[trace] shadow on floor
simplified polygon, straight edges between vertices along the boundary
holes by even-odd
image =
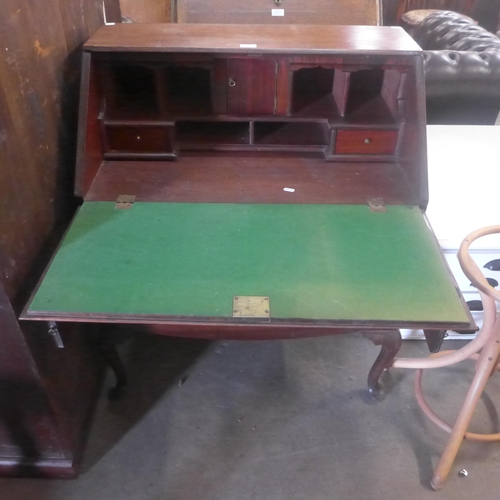
[[[184,384],[189,377],[189,372],[196,364],[198,358],[211,345],[211,341],[195,339],[176,338],[146,334],[135,326],[121,326],[112,333],[117,339],[117,350],[127,369],[128,382],[123,395],[118,401],[111,401],[105,397],[100,398],[100,405],[105,405],[108,418],[99,423],[99,429],[93,431],[95,437],[88,445],[82,465],[81,474],[86,473],[138,423],[159,400],[167,392],[173,388]],[[107,392],[116,380],[109,369],[103,390]]]

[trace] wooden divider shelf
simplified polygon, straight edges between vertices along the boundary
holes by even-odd
[[[195,150],[214,151],[224,149],[245,151],[262,150],[281,152],[315,152],[331,161],[341,161],[344,155],[349,155],[349,161],[361,160],[366,154],[385,156],[384,161],[394,161],[401,126],[416,111],[409,108],[405,117],[400,105],[406,90],[406,73],[414,71],[413,60],[405,56],[399,61],[391,55],[378,54],[373,60],[355,52],[316,56],[274,53],[258,54],[159,52],[153,50],[144,55],[122,53],[116,62],[109,54],[95,53],[96,85],[100,94],[102,141],[105,159],[128,158],[156,159],[164,152],[163,159],[174,159],[184,152]],[[358,147],[353,137],[361,137],[367,129],[377,131],[367,138],[371,146]],[[346,130],[360,130],[356,136]]]

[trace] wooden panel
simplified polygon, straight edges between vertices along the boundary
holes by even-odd
[[[57,121],[60,114],[60,104],[53,93],[59,75],[55,71],[56,66],[61,72],[66,50],[66,44],[60,16],[54,1],[49,1],[46,9],[55,13],[51,23],[32,18],[28,8],[20,9],[17,2],[8,0],[0,4],[0,17],[5,20],[0,31],[0,44],[4,49],[0,55],[0,89],[4,89],[0,109],[7,127],[0,145],[2,170],[7,169],[7,182],[0,185],[0,199],[8,201],[0,212],[0,233],[11,269],[7,271],[6,282],[8,293],[13,293],[26,273],[27,267],[54,222],[56,178],[58,131]],[[31,36],[18,36],[29,31]]]
[[[0,181],[0,248],[2,252],[0,274],[7,296],[1,298],[0,339],[0,391],[9,401],[0,405],[11,416],[0,419],[0,474],[19,475],[42,475],[64,477],[76,474],[75,464],[84,434],[84,424],[93,395],[87,375],[95,378],[98,364],[86,357],[75,338],[71,348],[61,350],[55,359],[47,349],[49,342],[44,333],[40,342],[40,327],[29,336],[19,328],[8,300],[17,297],[22,300],[43,259],[38,257],[41,249],[55,225],[66,223],[74,210],[72,189],[76,144],[76,133],[81,45],[102,23],[102,2],[98,0],[34,0],[30,2],[3,0],[0,4]],[[62,380],[60,370],[82,365],[88,363],[88,372],[77,381],[74,377]]]
[[[396,25],[398,24],[396,20],[397,15],[398,7],[400,3],[400,0],[383,0],[382,5],[382,24],[386,26]]]
[[[254,0],[243,2],[235,2],[231,0],[177,0],[177,23],[205,23],[280,24],[326,24],[349,25],[375,25],[380,24],[380,0],[311,0],[307,2],[300,0],[284,0],[279,6],[272,0]],[[273,16],[271,11],[277,8],[281,9],[283,15]]]
[[[276,79],[276,106],[275,113],[279,115],[287,115],[290,111],[290,104],[291,86],[292,84],[289,59],[285,58],[278,58],[278,69]]]
[[[350,73],[338,70],[335,73],[333,89],[333,96],[339,112],[340,116],[345,116],[345,111],[346,111],[349,89]]]
[[[239,115],[246,115],[257,114],[270,115],[274,114],[275,102],[276,74],[277,64],[275,59],[266,60],[248,58],[250,59],[228,59],[227,79],[228,114]]]
[[[60,459],[65,457],[55,429],[55,423],[49,409],[49,403],[46,395],[39,384],[39,375],[33,359],[30,354],[26,340],[17,322],[15,314],[8,300],[2,283],[0,280],[0,320],[2,336],[2,347],[0,351],[0,457],[8,457],[12,460],[35,458],[38,450],[41,459],[55,458]],[[29,401],[29,405],[12,404],[17,400],[25,402]],[[45,430],[45,436],[41,435],[38,431],[37,426]]]
[[[205,152],[202,156],[180,156],[177,161],[167,166],[160,162],[126,162],[106,161],[101,168],[86,199],[98,201],[103,200],[113,201],[121,194],[135,194],[139,201],[246,203],[353,203],[366,204],[368,198],[382,197],[389,204],[416,204],[413,192],[397,164],[377,163],[339,163],[334,165],[326,163],[323,157],[300,157],[283,154],[278,157],[269,154],[229,156],[208,156]],[[294,193],[284,192],[285,187],[296,189]]]
[[[120,0],[121,15],[135,23],[149,23],[170,22],[171,4],[170,0],[141,0],[140,2],[136,0]]]
[[[78,196],[83,196],[90,186],[102,161],[103,153],[102,137],[99,128],[98,117],[100,109],[100,99],[98,94],[96,68],[92,63],[90,55],[87,53],[83,54],[80,94],[79,113],[78,121],[79,125],[78,129],[77,158],[75,180],[75,194]]]
[[[147,152],[167,152],[172,151],[173,145],[171,142],[171,127],[159,126],[124,126],[106,125],[107,147],[108,150],[122,151]]]
[[[425,126],[426,122],[426,112],[425,95],[422,91],[425,85],[422,58],[416,58],[415,65],[408,74],[402,94],[401,104],[405,121],[402,127],[400,140],[401,144],[399,155],[403,171],[409,182],[413,186],[421,208],[425,209],[429,200],[427,170],[427,150]]]
[[[67,324],[60,332],[64,343],[64,349],[56,348],[45,324],[18,324],[15,313],[7,297],[3,283],[0,279],[0,319],[1,331],[0,366],[0,476],[17,476],[22,475],[51,478],[76,477],[80,461],[89,417],[102,376],[103,365],[81,328],[73,328]]]
[[[103,0],[103,5],[105,10],[106,16],[106,22],[111,23],[121,23],[122,19],[119,0]]]
[[[392,154],[395,149],[398,134],[397,131],[354,130],[339,130],[336,137],[335,154]]]
[[[256,53],[283,51],[288,53],[313,54],[360,51],[374,54],[383,52],[387,55],[396,54],[420,53],[421,49],[402,28],[366,26],[331,26],[325,25],[297,27],[293,25],[263,25],[257,30],[252,25],[166,24],[119,24],[103,27],[84,45],[87,50],[130,52],[141,51],[162,52],[199,52],[246,53],[255,51],[245,45],[253,44]]]
[[[56,215],[71,212],[71,190],[76,144],[77,93],[80,71],[80,56],[76,50],[90,34],[102,24],[102,3],[97,0],[87,1],[83,6],[77,0],[49,0],[41,5],[21,5],[13,0],[0,1],[0,44],[3,49],[0,54],[0,113],[4,127],[0,144],[0,161],[1,165],[0,200],[3,205],[0,211],[0,232],[8,266],[4,273],[9,297],[14,295],[39,248],[56,220]]]

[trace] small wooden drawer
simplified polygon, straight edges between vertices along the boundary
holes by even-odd
[[[339,130],[336,137],[335,154],[393,154],[395,150],[398,135],[397,131],[363,130]]]
[[[107,145],[108,151],[115,151],[141,153],[152,153],[171,152],[173,149],[173,127],[162,125],[113,125],[109,124],[105,126]]]

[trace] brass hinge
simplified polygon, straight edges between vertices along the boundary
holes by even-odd
[[[126,210],[132,208],[132,206],[136,199],[136,195],[119,195],[116,201],[115,208],[115,209]]]
[[[370,211],[375,212],[387,212],[387,209],[384,202],[383,198],[372,198],[367,200]]]

